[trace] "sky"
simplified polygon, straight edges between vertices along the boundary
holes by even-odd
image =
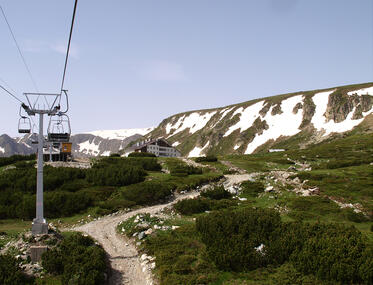
[[[156,126],[164,119],[177,113],[193,110],[213,108],[279,94],[373,81],[373,0],[143,0],[79,0],[65,85],[69,92],[72,133],[106,129],[142,128]],[[54,93],[59,93],[74,0],[0,0],[39,91]],[[23,92],[36,92],[3,18],[0,13],[0,84],[15,91],[18,97],[23,98]],[[19,103],[0,89],[0,134],[17,135]]]

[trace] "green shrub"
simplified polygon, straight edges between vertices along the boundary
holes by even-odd
[[[241,183],[242,194],[247,195],[251,197],[257,197],[258,194],[263,192],[264,191],[264,187],[263,183],[259,182],[247,181],[245,181]]]
[[[89,170],[87,174],[87,178],[89,182],[93,183],[94,185],[109,186],[123,186],[144,181],[146,173],[142,168],[135,166],[131,166],[124,164],[118,164],[114,165],[108,164],[110,165],[97,165]]]
[[[249,208],[235,211],[226,211],[214,212],[208,215],[202,216],[197,218],[196,225],[197,230],[201,233],[202,240],[206,245],[209,256],[221,270],[236,271],[250,270],[267,265],[268,261],[265,255],[255,249],[262,244],[267,245],[274,230],[279,227],[281,222],[279,214],[273,210]]]
[[[199,198],[194,198],[196,199],[185,199],[177,202],[174,206],[175,210],[184,215],[190,215],[204,212],[208,210],[210,210],[210,204],[208,200]]]
[[[317,225],[309,226],[309,237],[304,241],[302,246],[297,248],[290,257],[290,259],[296,269],[305,274],[313,274],[320,279],[340,282],[344,284],[351,284],[360,283],[366,280],[366,284],[371,284],[372,279],[368,280],[366,274],[371,278],[373,270],[373,261],[372,248],[367,246],[361,233],[353,227],[348,228],[340,225]]]
[[[156,155],[152,153],[144,152],[133,152],[129,154],[128,157],[156,157]]]
[[[34,282],[33,278],[28,277],[22,273],[21,269],[19,267],[17,260],[13,257],[9,255],[0,255],[0,284],[7,285],[21,284],[19,285],[28,284],[34,284]]]
[[[171,168],[170,173],[173,176],[185,177],[186,176],[196,174],[202,174],[202,169],[197,167],[187,165],[183,165],[181,164]]]
[[[80,285],[91,284],[104,284],[104,274],[106,270],[105,251],[100,246],[96,245],[91,237],[86,237],[79,233],[75,233],[62,241],[60,245],[42,255],[42,264],[45,270],[49,273],[57,275],[62,275],[62,284],[76,284]]]
[[[163,201],[170,196],[175,188],[174,184],[156,181],[146,181],[144,182],[127,186],[125,189],[121,190],[121,197],[126,200],[134,202],[138,205],[150,205],[158,203]]]
[[[352,222],[359,223],[366,222],[370,220],[362,213],[361,212],[357,213],[352,209],[351,208],[347,208],[342,210],[344,215],[346,218],[348,220]]]
[[[208,155],[204,157],[198,157],[194,160],[197,162],[214,162],[218,161],[218,158],[214,155]]]
[[[0,157],[0,167],[12,164],[19,161],[28,161],[37,159],[35,154],[30,154],[32,155],[15,155],[8,157]]]
[[[204,192],[201,192],[201,196],[203,197],[212,199],[217,200],[224,199],[228,199],[232,197],[232,195],[230,192],[226,191],[224,187],[222,186],[217,186],[219,187],[215,187]]]
[[[237,200],[227,199],[223,199],[219,200],[210,200],[210,209],[213,210],[218,210],[230,208],[236,206],[237,206]]]

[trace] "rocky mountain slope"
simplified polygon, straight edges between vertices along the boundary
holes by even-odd
[[[91,132],[90,133],[76,134],[71,136],[71,141],[73,144],[73,155],[77,157],[86,156],[110,155],[112,153],[116,153],[125,148],[128,144],[141,138],[154,128],[145,128],[143,129],[133,129],[97,131]],[[15,154],[28,154],[35,153],[37,148],[37,144],[32,144],[32,141],[36,141],[37,137],[33,134],[18,138],[12,138],[5,134],[0,137],[0,156],[9,156]]]
[[[308,146],[336,136],[345,136],[355,132],[373,132],[373,83],[368,83],[337,87],[320,90],[304,91],[258,99],[242,103],[219,108],[186,112],[174,115],[162,121],[157,128],[138,129],[107,131],[96,131],[72,136],[74,156],[87,156],[108,155],[119,151],[128,152],[130,143],[138,140],[145,135],[149,138],[164,137],[180,150],[183,156],[195,157],[207,154],[247,154],[276,149],[304,148]],[[17,153],[26,154],[35,152],[35,145],[31,144],[30,136],[13,139],[4,134],[0,139],[0,156],[6,156]]]
[[[247,154],[274,149],[304,148],[310,144],[314,144],[334,136],[346,135],[350,132],[373,132],[373,83],[366,83],[325,89],[321,90],[305,91],[258,99],[221,108],[194,111],[177,114],[166,119],[153,131],[146,136],[151,137],[164,137],[180,150],[183,155],[191,157],[212,153],[217,154]]]

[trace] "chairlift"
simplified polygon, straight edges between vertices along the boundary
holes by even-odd
[[[21,134],[30,134],[31,132],[31,121],[29,117],[21,116],[18,123],[18,132]]]
[[[69,118],[66,114],[59,113],[59,114],[55,116],[51,116],[48,127],[48,141],[53,142],[69,142],[71,133],[70,119]]]

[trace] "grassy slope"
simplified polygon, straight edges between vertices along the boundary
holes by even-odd
[[[251,207],[287,209],[281,213],[282,220],[287,221],[298,220],[313,223],[318,221],[328,223],[340,223],[357,227],[368,239],[372,244],[373,240],[372,224],[371,220],[357,221],[351,218],[351,211],[341,208],[326,196],[332,196],[348,202],[358,202],[362,204],[367,213],[371,214],[373,177],[372,160],[373,135],[369,134],[363,135],[352,134],[352,136],[320,144],[306,150],[296,150],[278,153],[266,153],[251,155],[233,155],[220,157],[220,160],[227,160],[249,172],[261,172],[257,179],[265,185],[273,185],[278,189],[278,193],[262,193],[257,196],[245,194],[240,195],[247,201],[241,201],[239,207]],[[151,238],[143,245],[143,249],[157,258],[156,274],[164,284],[223,284],[227,285],[240,284],[260,285],[269,284],[338,284],[318,280],[313,276],[305,276],[296,271],[289,262],[277,268],[270,267],[258,269],[250,272],[242,273],[223,272],[218,270],[208,258],[204,245],[195,229],[193,219],[201,213],[189,217],[181,216],[181,220],[188,220],[182,227],[174,231],[162,232]],[[303,197],[297,195],[288,187],[276,184],[269,173],[273,170],[283,170],[295,165],[288,161],[287,157],[310,164],[313,170],[296,173],[301,180],[306,173],[311,178],[307,184],[311,186],[318,186],[321,192],[320,196]],[[226,171],[225,167],[217,166],[219,172]],[[344,164],[354,164],[348,167]],[[322,175],[323,179],[318,178]]]

